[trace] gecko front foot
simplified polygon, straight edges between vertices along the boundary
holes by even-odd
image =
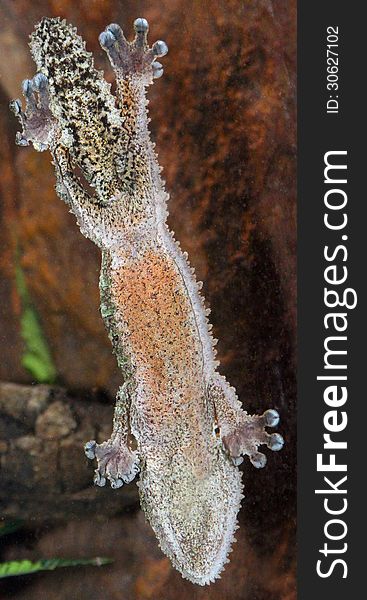
[[[252,416],[246,415],[242,423],[237,425],[236,428],[227,435],[223,437],[223,443],[227,451],[232,458],[235,464],[239,465],[242,461],[241,455],[248,455],[252,464],[257,468],[263,468],[266,463],[266,456],[262,453],[258,451],[258,447],[263,444],[273,451],[280,451],[284,444],[283,437],[277,433],[268,434],[265,427],[274,427],[278,425],[279,421],[279,413],[275,410],[267,410],[260,416],[256,415]]]
[[[94,483],[102,488],[106,483],[106,478],[110,481],[112,489],[116,489],[120,487],[125,483],[130,483],[139,471],[139,462],[137,454],[129,449],[126,444],[121,440],[121,436],[116,435],[108,441],[98,444],[93,440],[86,443],[84,447],[85,453],[90,460],[97,459],[97,468],[95,471]]]
[[[150,49],[147,43],[147,36],[149,28],[148,22],[143,18],[139,18],[134,21],[135,39],[131,42],[127,41],[120,26],[116,24],[111,24],[100,34],[99,39],[101,46],[108,54],[110,61],[118,76],[126,77],[130,76],[139,75],[147,86],[152,83],[152,79],[160,77],[163,73],[163,66],[156,59],[167,54],[168,48],[164,41],[156,41]]]
[[[22,102],[18,99],[11,102],[10,107],[19,120],[23,128],[22,132],[17,132],[16,141],[17,145],[26,146],[31,142],[36,150],[43,151],[50,147],[52,140],[55,136],[55,132],[57,127],[57,122],[49,107],[48,79],[43,73],[38,73],[30,80],[24,80],[22,86],[23,94],[26,101],[26,109],[23,113],[22,106]]]

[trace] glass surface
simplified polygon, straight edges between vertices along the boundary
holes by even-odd
[[[291,0],[225,1],[166,0],[137,1],[0,0],[0,109],[2,140],[0,151],[0,278],[0,457],[2,462],[0,500],[1,561],[106,558],[114,562],[100,566],[71,566],[0,580],[0,597],[17,599],[146,600],[222,599],[229,600],[292,600],[296,598],[295,549],[296,492],[295,417],[296,278],[295,265],[296,235],[296,122],[295,118],[296,32],[295,2]],[[245,487],[236,540],[220,580],[201,588],[183,579],[162,552],[140,508],[135,481],[117,490],[93,487],[93,465],[84,457],[83,444],[91,438],[107,439],[111,431],[115,393],[123,380],[100,315],[98,284],[101,252],[82,236],[68,207],[56,196],[54,172],[48,150],[41,153],[14,145],[19,124],[9,109],[10,100],[21,97],[21,82],[37,72],[29,52],[28,37],[42,16],[61,16],[77,27],[114,90],[114,75],[97,38],[109,23],[119,23],[130,40],[135,18],[144,17],[150,22],[150,41],[165,40],[170,51],[164,59],[164,75],[149,88],[150,128],[170,198],[168,223],[196,271],[208,306],[222,373],[235,388],[245,409],[252,415],[274,407],[280,414],[279,430],[286,442],[281,452],[266,451],[267,467],[255,470],[247,458],[241,466]]]

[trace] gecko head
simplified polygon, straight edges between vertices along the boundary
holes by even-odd
[[[59,18],[48,18],[44,17],[36,26],[30,41],[31,52],[38,69],[47,79],[49,109],[57,123],[59,135],[55,136],[57,144],[67,148],[73,167],[77,167],[83,175],[83,182],[88,182],[100,203],[110,204],[120,186],[119,178],[115,164],[115,158],[120,155],[120,149],[123,119],[109,85],[100,71],[95,68],[92,54],[87,51],[85,43],[72,25]]]

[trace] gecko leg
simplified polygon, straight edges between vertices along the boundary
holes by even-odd
[[[265,445],[273,451],[279,451],[285,443],[281,435],[277,433],[268,434],[266,427],[276,427],[279,422],[279,415],[277,411],[272,409],[266,411],[261,415],[248,415],[242,408],[233,388],[232,389],[224,378],[218,375],[210,383],[208,389],[209,399],[213,402],[216,419],[223,445],[225,449],[236,465],[240,464],[243,460],[241,455],[248,455],[252,464],[257,468],[263,468],[266,463],[266,455],[258,451],[259,445]]]
[[[99,36],[100,43],[108,56],[116,77],[117,102],[123,118],[123,131],[126,135],[121,136],[119,150],[115,157],[115,168],[120,180],[120,190],[129,196],[131,206],[138,205],[142,197],[150,195],[151,187],[151,159],[149,155],[150,145],[148,131],[148,120],[146,108],[146,87],[163,74],[163,66],[155,59],[168,53],[167,45],[162,41],[155,42],[152,47],[148,47],[147,38],[149,27],[146,19],[140,18],[134,21],[135,37],[132,42],[127,41],[119,24],[110,24]]]
[[[22,88],[26,103],[26,108],[24,113],[22,109],[22,102],[18,99],[11,102],[10,107],[19,120],[22,126],[22,132],[17,132],[16,141],[17,145],[26,146],[31,142],[37,151],[43,151],[52,146],[58,129],[57,122],[49,107],[48,79],[43,73],[38,73],[30,80],[24,80],[22,84]]]
[[[147,36],[149,29],[149,25],[145,18],[139,18],[134,21],[135,38],[132,42],[128,42],[125,37],[122,30],[118,24],[111,24],[100,34],[99,39],[101,46],[108,54],[111,64],[115,71],[118,79],[139,74],[147,86],[151,83],[153,78],[159,78],[163,73],[163,67],[156,59],[165,55],[168,51],[167,45],[162,41],[155,42],[151,48],[147,43]]]
[[[125,483],[131,482],[139,471],[139,461],[137,453],[129,448],[128,441],[130,398],[129,400],[128,384],[124,384],[119,390],[116,400],[116,404],[114,416],[113,431],[111,437],[108,441],[98,444],[93,440],[86,443],[84,448],[86,456],[91,460],[97,458],[97,467],[94,480],[95,484],[99,486],[104,486],[107,478],[110,482],[112,488],[116,489],[120,487]]]
[[[83,186],[78,177],[73,171],[68,151],[65,147],[58,145],[53,152],[53,159],[55,167],[56,177],[56,189],[59,196],[65,203],[69,205],[72,213],[76,216],[81,232],[87,237],[91,239],[97,244],[102,244],[102,235],[105,227],[104,222],[104,205],[97,197],[91,196]]]
[[[22,125],[22,132],[17,132],[16,141],[18,145],[25,146],[31,142],[36,150],[43,151],[49,148],[52,154],[55,167],[57,180],[56,189],[59,196],[68,204],[78,220],[83,233],[97,242],[98,226],[103,226],[102,204],[95,198],[91,197],[81,184],[78,178],[73,172],[68,149],[62,145],[62,133],[57,120],[52,113],[49,106],[50,102],[48,80],[44,74],[39,72],[30,80],[23,80],[22,88],[26,106],[23,113],[21,100],[17,99],[11,102],[10,106]]]

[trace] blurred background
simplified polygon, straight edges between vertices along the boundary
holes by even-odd
[[[295,475],[296,221],[295,118],[296,30],[295,0],[120,0],[0,0],[0,220],[0,324],[1,346],[0,375],[0,508],[1,560],[108,557],[114,562],[106,566],[73,567],[0,580],[0,597],[29,600],[146,600],[216,599],[227,600],[292,600],[296,598],[295,554],[296,482]],[[235,387],[247,411],[253,414],[274,406],[282,414],[279,430],[287,441],[281,453],[268,453],[267,467],[258,472],[246,460],[243,465],[245,493],[236,543],[221,580],[203,589],[183,580],[161,553],[152,532],[140,510],[135,483],[117,491],[92,487],[93,468],[83,456],[82,443],[94,436],[105,440],[110,434],[115,392],[122,381],[99,312],[98,282],[100,258],[98,249],[81,235],[65,205],[56,197],[50,155],[14,145],[18,123],[7,107],[10,100],[21,96],[21,81],[36,73],[28,49],[28,36],[42,16],[61,16],[76,25],[109,82],[114,80],[97,36],[111,21],[121,24],[128,38],[132,36],[134,19],[142,15],[150,22],[150,42],[165,39],[170,53],[163,59],[165,74],[149,89],[151,127],[170,198],[169,222],[204,286],[223,372]]]

